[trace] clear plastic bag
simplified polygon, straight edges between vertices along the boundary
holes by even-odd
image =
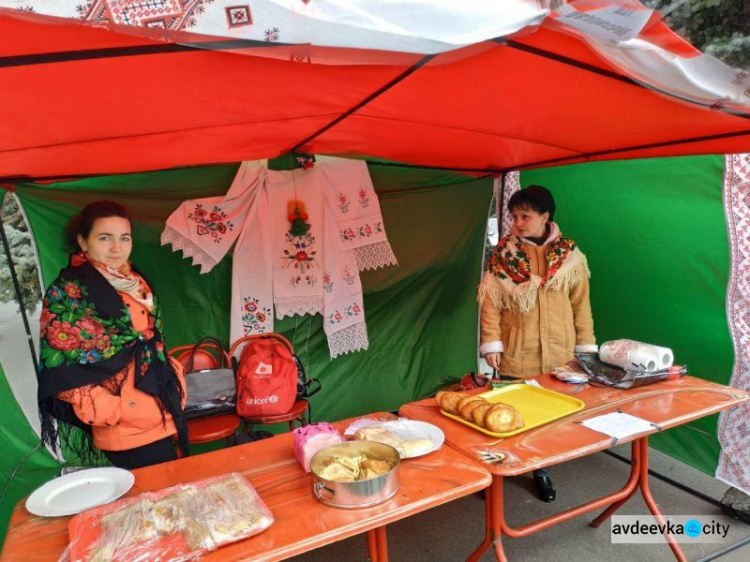
[[[240,474],[233,473],[152,492],[148,492],[85,511],[72,519],[69,524],[70,562],[95,562],[114,561],[121,562],[178,561],[189,560],[223,545],[258,534],[270,526],[274,520],[270,511],[250,483]]]

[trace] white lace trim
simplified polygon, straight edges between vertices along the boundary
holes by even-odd
[[[334,359],[338,356],[344,354],[368,349],[369,343],[366,324],[363,322],[351,325],[341,330],[328,334],[328,341],[331,358]]]
[[[393,252],[389,242],[386,240],[376,243],[358,247],[353,249],[356,262],[359,271],[363,271],[367,269],[375,269],[392,265],[397,266],[398,262]]]
[[[212,258],[202,249],[197,245],[182,235],[176,230],[169,226],[166,226],[161,236],[161,246],[171,244],[174,251],[182,251],[185,258],[192,258],[192,264],[201,266],[200,274],[208,273],[218,263]]]
[[[304,297],[298,297],[284,298],[275,302],[275,311],[277,319],[282,319],[286,316],[303,315],[310,314],[312,315],[322,313],[324,304],[322,298],[318,296],[306,296]]]

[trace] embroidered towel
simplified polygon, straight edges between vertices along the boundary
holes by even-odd
[[[324,176],[324,184],[327,190],[327,198],[331,203],[331,209],[338,227],[338,235],[342,248],[353,251],[357,266],[360,271],[393,265],[397,265],[397,260],[387,239],[378,198],[374,190],[366,162],[317,155],[314,171]]]
[[[323,292],[321,286],[321,277],[324,259],[328,257],[323,251],[324,221],[324,178],[314,168],[307,171],[300,170],[284,171],[268,171],[268,193],[270,209],[268,227],[272,235],[273,292],[277,320],[287,316],[323,313]],[[307,217],[306,222],[310,228],[304,235],[294,235],[290,230],[292,225],[288,219],[289,205],[293,201],[299,201]]]
[[[365,320],[362,288],[354,250],[341,250],[338,237],[339,225],[333,218],[332,202],[329,198],[326,207],[328,218],[325,222],[325,271],[323,276],[324,306],[324,330],[327,336],[330,354],[332,358],[345,353],[368,349],[369,341]]]
[[[265,184],[259,191],[248,214],[233,254],[232,279],[232,292],[230,322],[230,341],[234,342],[244,336],[273,332],[273,305],[271,240],[268,225],[270,207]],[[241,347],[235,350],[239,357]]]
[[[161,245],[171,244],[174,251],[182,250],[185,257],[191,257],[193,265],[201,265],[201,274],[208,273],[226,254],[240,233],[243,224],[258,191],[265,181],[265,161],[242,162],[235,178],[226,195],[184,201],[169,217],[161,237]]]
[[[226,196],[186,201],[170,217],[162,237],[162,244],[171,243],[175,252],[180,249],[206,272],[216,266],[237,239],[233,257],[230,339],[234,341],[245,335],[271,332],[274,328],[274,307],[277,318],[298,314],[322,313],[331,357],[367,348],[369,344],[365,322],[360,270],[396,264],[396,259],[387,240],[377,197],[373,189],[365,163],[336,158],[323,157],[312,169],[279,172],[267,170],[265,162],[244,162]],[[288,215],[289,202],[294,200],[303,202],[309,231],[293,234]],[[215,215],[196,211],[211,206]]]

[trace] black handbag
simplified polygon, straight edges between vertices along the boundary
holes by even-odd
[[[236,408],[236,384],[234,371],[227,363],[225,353],[221,342],[216,338],[208,336],[202,338],[193,346],[185,378],[187,390],[187,397],[185,409],[185,417],[190,420],[234,412]],[[220,358],[219,367],[199,370],[194,370],[195,353],[206,344],[216,349]]]
[[[296,354],[293,354],[293,358],[297,368],[298,379],[297,382],[297,392],[295,401],[298,401],[309,398],[321,390],[322,386],[318,379],[307,379],[304,368],[299,358]]]

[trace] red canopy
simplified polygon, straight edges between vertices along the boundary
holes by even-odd
[[[420,165],[478,172],[490,172],[598,160],[709,153],[750,152],[750,114],[684,101],[657,91],[627,76],[601,58],[578,37],[558,31],[553,23],[508,37],[432,56],[382,52],[389,64],[355,64],[366,55],[355,50],[311,47],[268,46],[255,51],[228,41],[213,41],[205,48],[158,41],[87,26],[75,21],[0,11],[0,178],[7,180],[129,172],[272,157],[294,150],[314,153],[381,158]],[[341,59],[346,64],[310,64],[311,54]]]

